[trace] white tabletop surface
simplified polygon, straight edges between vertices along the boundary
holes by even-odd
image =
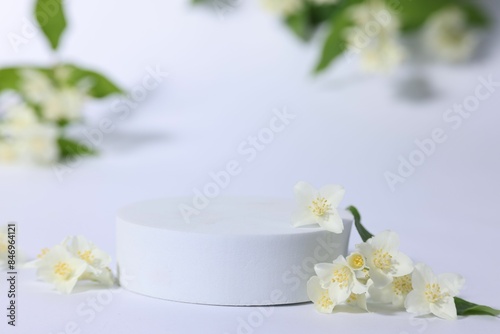
[[[59,178],[52,168],[0,166],[0,221],[17,221],[19,228],[19,246],[31,257],[42,248],[60,242],[66,235],[83,234],[114,256],[114,221],[117,208],[136,201],[167,196],[191,196],[210,181],[210,173],[220,171],[233,159],[241,163],[242,170],[220,194],[292,198],[292,186],[301,179],[317,185],[340,183],[348,190],[343,205],[356,204],[372,232],[393,229],[400,233],[403,250],[417,261],[427,262],[437,272],[459,272],[468,280],[461,296],[472,301],[500,307],[498,245],[500,189],[499,115],[500,92],[495,92],[455,129],[442,119],[446,110],[474,93],[480,76],[500,81],[500,46],[496,37],[487,42],[485,55],[465,66],[431,65],[416,69],[409,66],[390,76],[367,75],[360,73],[356,64],[341,61],[325,75],[314,79],[309,75],[319,48],[300,44],[277,20],[251,1],[236,1],[235,9],[192,8],[187,0],[168,1],[69,1],[70,28],[58,57],[104,70],[128,89],[139,86],[151,66],[167,71],[170,75],[131,110],[130,118],[115,121],[115,131],[104,135],[99,158],[86,159]],[[130,293],[119,288],[110,291],[82,291],[68,296],[55,293],[49,286],[36,280],[33,271],[21,271],[18,289],[18,327],[7,329],[9,333],[283,333],[373,332],[378,333],[491,333],[500,320],[489,317],[468,317],[455,322],[413,317],[405,313],[350,314],[342,312],[327,316],[316,313],[311,304],[277,307],[270,309],[221,307],[193,305],[158,300]],[[16,52],[5,37],[9,32],[19,32],[31,9],[26,2],[1,1],[0,16],[0,64],[48,62],[52,59],[41,36],[35,36]],[[447,138],[406,180],[391,190],[384,177],[385,171],[397,171],[399,156],[408,157],[416,148],[415,141],[430,137],[434,128],[442,128]],[[249,162],[238,151],[238,146],[270,124],[274,108],[284,108],[297,117]],[[418,102],[409,98],[404,86],[416,74],[432,83],[432,97]],[[95,128],[101,118],[111,116],[116,97],[88,107],[89,128]],[[0,279],[0,301],[6,304],[6,284]],[[498,5],[490,1],[492,12],[499,18]],[[7,328],[3,315],[0,328]],[[354,235],[352,246],[360,239]]]

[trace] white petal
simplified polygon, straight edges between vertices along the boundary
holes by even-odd
[[[368,311],[367,304],[366,299],[367,301],[366,294],[358,294],[356,295],[357,299],[356,298],[357,305],[358,307],[366,311]]]
[[[319,190],[320,197],[321,196],[327,199],[333,207],[337,208],[342,200],[345,194],[345,190],[342,186],[338,185],[327,185],[323,187]]]
[[[427,283],[435,281],[435,276],[432,271],[432,269],[428,266],[422,263],[419,263],[414,266],[414,270],[412,274],[412,285],[414,290],[424,291],[425,290],[425,286]]]
[[[344,302],[348,299],[351,294],[351,289],[350,291],[349,287],[345,287],[341,288],[337,282],[333,282],[335,283],[330,284],[328,290],[330,298],[336,305]]]
[[[315,303],[321,298],[322,293],[323,289],[321,287],[319,278],[317,276],[313,276],[308,280],[307,285],[307,294],[310,300]]]
[[[323,287],[328,287],[331,283],[333,273],[335,266],[334,264],[328,263],[319,263],[314,266],[314,269],[318,277],[320,282]]]
[[[76,284],[77,280],[77,278],[73,278],[69,280],[60,281],[56,281],[55,288],[62,293],[68,294],[72,292],[73,289]]]
[[[292,220],[293,226],[297,227],[309,225],[316,224],[318,223],[317,218],[313,215],[309,209],[299,209],[294,212],[292,216]]]
[[[388,303],[392,302],[392,299],[394,294],[392,289],[392,285],[389,285],[383,288],[377,288],[372,285],[369,290],[370,297],[374,302],[379,303]]]
[[[405,307],[407,311],[416,315],[425,315],[431,313],[430,306],[425,297],[422,291],[418,291],[412,290],[408,295],[405,301]]]
[[[362,294],[366,293],[368,289],[366,285],[360,283],[355,277],[355,275],[353,271],[352,278],[353,279],[352,292],[355,294]]]
[[[438,276],[438,281],[440,286],[448,291],[450,295],[454,297],[455,296],[459,294],[459,292],[462,288],[465,283],[465,279],[461,276],[457,274],[447,273],[449,274],[442,274]]]
[[[304,206],[306,207],[310,205],[313,199],[317,198],[317,191],[313,186],[308,183],[301,181],[294,186],[294,191],[297,202],[300,206]]]
[[[436,303],[430,304],[430,309],[433,314],[441,318],[449,320],[455,320],[457,317],[457,312],[453,297],[447,297],[443,299],[438,303]]]
[[[407,275],[411,273],[412,273],[413,269],[414,269],[413,262],[408,256],[401,252],[397,252],[392,254],[392,268],[391,273],[392,275],[397,277]]]
[[[385,287],[390,284],[393,280],[393,278],[382,271],[383,270],[377,269],[370,269],[370,277],[373,281],[373,285],[378,288],[382,288]]]
[[[361,254],[368,260],[368,258],[371,258],[374,251],[374,249],[372,245],[368,243],[367,243],[356,244],[356,248],[359,252]]]
[[[344,229],[343,221],[342,219],[336,210],[334,210],[334,212],[328,215],[328,219],[326,220],[320,220],[319,223],[321,227],[328,231],[338,234],[342,233]]]
[[[399,237],[397,233],[389,230],[380,233],[376,235],[372,238],[367,241],[376,249],[383,249],[388,252],[398,251],[399,245]]]

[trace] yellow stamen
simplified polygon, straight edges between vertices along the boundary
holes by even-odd
[[[71,268],[69,266],[66,262],[58,262],[54,267],[54,273],[58,275],[64,277],[62,278],[67,278],[72,272]]]
[[[79,257],[85,261],[90,264],[93,262],[94,258],[94,257],[91,251],[89,250],[87,250],[83,252],[82,251],[78,251],[78,253]]]
[[[412,292],[412,284],[411,275],[406,275],[404,276],[398,277],[394,277],[393,282],[393,290],[396,295],[407,295],[411,290]]]
[[[310,206],[308,207],[314,215],[320,217],[324,215],[332,209],[331,204],[326,199],[322,197],[319,197],[312,201],[312,202]]]
[[[381,249],[377,249],[374,253],[374,257],[373,262],[377,268],[386,271],[390,269],[392,265],[392,256],[387,252],[385,252]]]

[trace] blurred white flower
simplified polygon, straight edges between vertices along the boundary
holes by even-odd
[[[62,244],[72,255],[85,261],[88,265],[87,269],[80,279],[90,279],[108,285],[114,285],[114,279],[110,269],[108,267],[111,261],[111,257],[106,253],[100,249],[93,243],[82,236],[70,236],[65,239]]]
[[[407,296],[412,290],[412,285],[411,274],[398,277],[394,277],[391,283],[385,287],[381,288],[377,288],[373,286],[370,287],[369,292],[370,296],[374,302],[383,303],[392,303],[393,306],[399,307],[403,307],[405,300]]]
[[[57,142],[59,132],[56,126],[48,123],[43,123],[38,120],[34,110],[24,105],[17,105],[10,108],[5,115],[0,126],[0,144],[0,161],[5,162],[21,162],[33,164],[48,164],[54,162],[59,157],[59,150]]]
[[[14,146],[15,146],[21,161],[33,164],[49,164],[55,162],[58,158],[59,154],[59,150],[57,142],[58,136],[58,128],[50,124],[38,123],[26,129],[23,134],[15,138]]]
[[[21,72],[21,78],[22,82],[21,87],[21,91],[26,98],[27,98],[29,102],[37,104],[40,103],[48,96],[54,91],[54,87],[50,79],[46,75],[41,72],[37,70],[26,69]]]
[[[87,263],[83,260],[75,257],[62,245],[56,245],[42,257],[37,264],[38,269],[37,272],[38,277],[46,282],[53,283],[57,290],[63,293],[71,293],[79,278],[85,271],[87,267]]]
[[[293,223],[295,227],[312,224],[319,224],[322,228],[335,233],[342,233],[344,227],[342,219],[339,214],[337,208],[344,196],[345,192],[344,188],[339,185],[328,185],[323,187],[318,191],[308,183],[300,181],[294,187],[295,196],[297,201],[298,207],[292,218]]]
[[[41,108],[44,119],[51,121],[61,121],[59,120],[73,121],[81,118],[81,112],[86,96],[85,92],[76,88],[66,87],[54,91],[50,94],[47,97],[41,104]]]
[[[304,4],[304,0],[261,0],[264,7],[271,12],[273,12],[282,15],[288,15],[293,14],[301,10]]]
[[[0,123],[0,135],[9,137],[10,136],[14,137],[21,134],[28,129],[34,125],[38,124],[38,119],[34,110],[26,105],[24,104],[17,104],[17,105],[10,106],[2,119],[2,123]]]
[[[11,163],[15,162],[19,160],[18,153],[14,146],[8,141],[2,140],[0,140],[0,163]]]
[[[399,42],[399,34],[400,20],[382,0],[374,0],[350,7],[350,14],[355,26],[347,29],[345,37],[352,52],[360,54],[362,68],[368,71],[388,71],[400,64],[405,57],[406,53],[404,49]]]
[[[454,274],[442,274],[437,276],[433,273],[431,268],[424,264],[417,264],[412,275],[412,280],[413,290],[408,295],[405,302],[405,306],[408,312],[413,313],[418,316],[432,313],[437,316],[444,319],[452,320],[457,318],[457,313],[454,297],[459,294],[459,290],[464,286],[464,280],[460,275]]]
[[[369,275],[372,280],[376,288],[384,288],[393,282],[394,277],[398,277],[410,274],[413,270],[413,263],[410,258],[398,250],[399,246],[399,237],[394,231],[384,231],[371,238],[364,243],[355,245],[359,252],[366,258],[367,266],[369,269]]]
[[[322,313],[331,313],[333,310],[335,305],[332,299],[330,298],[328,289],[323,288],[320,282],[320,280],[317,276],[313,276],[308,280],[307,285],[307,293],[310,300],[314,303],[317,310]]]
[[[460,9],[456,7],[449,7],[441,10],[431,16],[426,22],[423,29],[423,39],[424,45],[429,53],[444,61],[455,62],[460,62],[468,60],[472,55],[478,44],[478,35],[468,26],[466,14]]]

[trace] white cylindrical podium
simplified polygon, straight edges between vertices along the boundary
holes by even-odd
[[[128,290],[150,296],[175,301],[206,304],[239,306],[288,304],[308,301],[305,282],[314,274],[313,267],[315,263],[331,261],[347,251],[352,219],[349,213],[343,212],[344,232],[340,235],[323,230],[318,226],[293,227],[290,219],[295,206],[293,201],[250,198],[224,198],[211,200],[207,207],[199,210],[186,221],[180,210],[192,205],[190,198],[179,198],[148,201],[130,205],[120,210],[117,217],[117,259],[121,284]]]

